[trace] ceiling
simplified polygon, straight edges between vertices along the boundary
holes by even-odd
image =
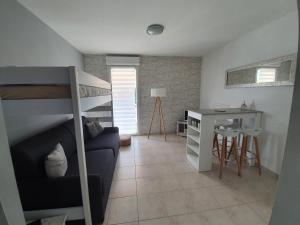
[[[297,8],[296,0],[18,0],[22,4],[49,26],[68,41],[76,48],[83,53],[100,54],[131,54],[165,56],[199,56],[243,34],[283,16]],[[164,34],[157,36],[150,36],[146,34],[146,27],[154,23],[162,23],[165,27]]]

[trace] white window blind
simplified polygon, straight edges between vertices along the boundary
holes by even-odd
[[[113,98],[113,105],[114,125],[120,128],[119,129],[121,134],[133,134],[137,133],[137,115],[136,92],[136,69],[132,67],[112,67],[111,70],[111,78]]]

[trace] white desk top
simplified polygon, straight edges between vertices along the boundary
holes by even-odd
[[[193,112],[198,113],[204,115],[213,115],[230,114],[241,114],[258,113],[263,113],[262,111],[252,110],[249,109],[243,110],[240,108],[221,108],[217,109],[201,109],[196,111],[194,110],[190,110]]]

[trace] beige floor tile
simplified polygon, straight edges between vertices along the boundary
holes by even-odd
[[[113,199],[111,201],[110,216],[109,214],[108,224],[114,224],[130,222],[138,221],[138,219],[137,198],[135,197],[127,197],[123,198],[119,198]]]
[[[202,212],[202,214],[208,221],[210,225],[236,225],[232,220],[229,215],[226,211],[225,209],[218,209],[216,210],[211,210]]]
[[[171,166],[167,164],[163,165],[159,164],[160,165],[150,165],[136,166],[136,176],[137,178],[148,177],[164,177],[172,175],[173,173]]]
[[[157,219],[147,220],[141,221],[140,220],[139,225],[176,225],[171,218],[159,218],[161,219]]]
[[[161,192],[161,183],[159,179],[155,178],[147,177],[149,178],[138,178],[136,179],[137,183],[137,194],[140,195],[150,194],[157,193]]]
[[[205,186],[205,185],[201,179],[201,176],[199,174],[195,173],[184,173],[186,174],[182,174],[178,175],[178,179],[181,185],[184,189],[188,189],[199,188]]]
[[[174,173],[179,174],[186,173],[190,173],[192,172],[197,173],[197,171],[190,163],[186,162],[178,162],[172,165],[172,170],[173,168]]]
[[[150,177],[154,177],[158,176],[157,169],[156,171],[156,166],[154,165],[143,165],[141,166],[136,166],[136,176],[137,178]]]
[[[256,202],[254,202],[247,204],[260,216],[265,222],[269,222],[272,212],[273,204],[271,204],[265,201],[260,201]]]
[[[166,207],[163,201],[162,196],[160,193],[159,194],[155,194],[149,195],[138,196],[138,207],[139,219],[142,220],[153,219],[157,218],[166,217],[167,216],[167,212]]]
[[[239,205],[243,203],[241,199],[237,193],[237,191],[232,188],[225,186],[216,186],[218,187],[213,187],[209,190],[211,190],[213,195],[217,201],[220,207],[227,207],[232,206]]]
[[[196,189],[186,190],[189,206],[193,211],[194,212],[199,212],[204,210],[215,209],[220,208],[216,200],[209,189],[210,188],[198,188],[200,189]]]
[[[105,213],[104,221],[102,225],[107,225],[108,223],[109,216],[110,212],[111,204],[111,199],[108,199],[108,200]]]
[[[129,156],[123,157],[121,155],[118,159],[116,166],[119,167],[126,167],[135,166],[135,161],[133,156],[131,157],[132,156],[127,157]]]
[[[119,154],[120,152],[120,156],[124,156],[128,157],[130,156],[134,156],[134,147],[132,146],[121,146],[120,149]]]
[[[217,175],[215,175],[210,172],[202,172],[200,173],[199,173],[201,181],[204,185],[205,186],[209,187],[212,186],[218,186],[223,185],[225,184],[223,180],[218,178],[220,177]]]
[[[158,164],[163,163],[162,157],[158,155],[152,154],[153,153],[149,154],[144,154],[136,155],[135,157],[135,161],[136,165],[145,165]]]
[[[177,153],[173,154],[169,154],[168,161],[170,163],[175,164],[183,162],[188,162],[187,159],[186,154],[184,153]]]
[[[163,200],[166,207],[166,209],[169,217],[170,216],[184,214],[190,212],[192,212],[192,209],[189,207],[187,195],[185,191],[173,191],[171,192],[166,192],[162,193]]]
[[[128,179],[124,180],[114,181],[112,184],[110,192],[110,197],[113,198],[118,198],[122,197],[135,196],[136,194],[136,180],[134,179]]]
[[[232,220],[238,225],[264,225],[266,224],[250,207],[246,205],[239,205],[241,206],[229,207],[231,208],[226,208],[226,210],[229,214]]]
[[[114,180],[130,179],[134,179],[135,177],[135,167],[133,166],[129,166],[131,167],[123,167],[117,168],[115,169]]]
[[[184,215],[173,217],[174,221],[176,225],[210,225],[205,217],[200,214],[186,214],[188,215]]]
[[[233,185],[233,187],[235,187],[240,198],[244,203],[248,203],[268,199],[271,197],[270,195],[272,191],[270,191],[267,189],[267,185],[263,190],[259,189],[255,189],[257,188],[253,186],[254,185],[248,182],[245,182],[245,183],[237,185]]]
[[[182,183],[180,181],[177,175],[172,175],[168,176],[165,177],[161,178],[160,179],[160,188],[162,192],[168,191],[181,190],[183,189]]]

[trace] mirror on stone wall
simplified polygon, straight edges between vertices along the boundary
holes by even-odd
[[[231,69],[226,71],[225,88],[246,87],[274,86],[289,85],[294,85],[295,74],[296,66],[296,53],[291,55],[285,56],[248,65],[237,68]]]

